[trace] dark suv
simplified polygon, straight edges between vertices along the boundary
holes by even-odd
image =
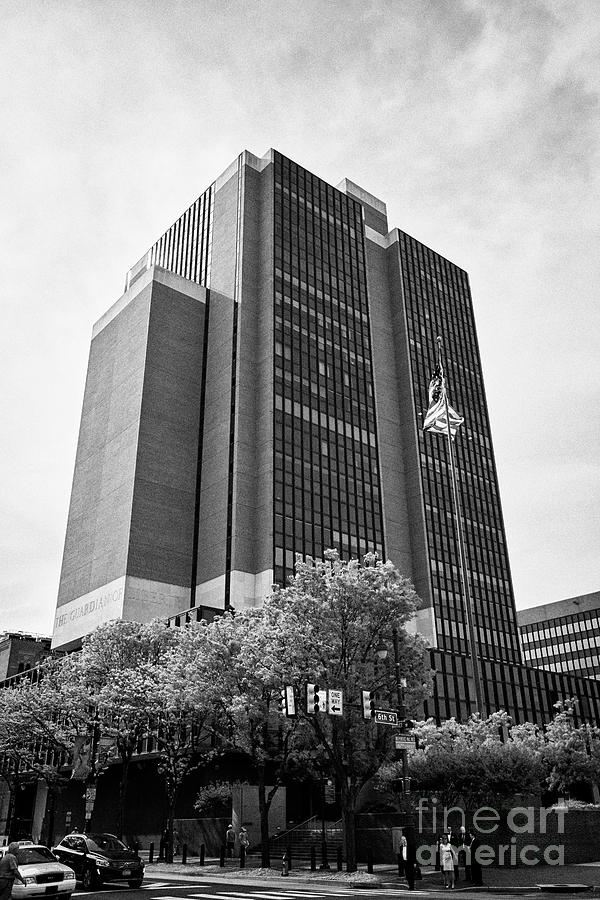
[[[132,887],[140,887],[143,881],[144,865],[138,854],[127,847],[114,835],[102,833],[86,835],[82,834],[69,834],[52,850],[59,860],[69,866],[75,871],[77,879],[81,881],[85,890],[92,890],[104,882],[125,881]]]

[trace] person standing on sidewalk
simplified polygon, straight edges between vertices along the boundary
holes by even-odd
[[[444,879],[444,887],[453,889],[455,885],[455,874],[456,854],[447,834],[442,837],[440,849],[440,859],[441,867]]]
[[[235,850],[236,833],[234,829],[232,824],[230,824],[227,829],[225,838],[226,850],[226,854],[227,858],[233,858],[234,848]]]
[[[8,852],[0,858],[0,900],[10,900],[13,885],[15,880],[19,880],[24,885],[27,883],[18,870],[17,855],[19,848],[19,843],[13,842],[8,845]]]
[[[245,855],[248,850],[250,843],[248,833],[245,827],[241,827],[239,835],[240,851],[240,858],[242,855],[242,849]]]
[[[466,880],[471,881],[472,877],[471,868],[471,847],[472,837],[470,833],[466,830],[465,826],[461,826],[459,830],[458,864],[460,868],[461,864],[464,869],[464,876]]]
[[[409,837],[402,840],[407,842],[403,847],[405,875],[408,887],[410,891],[414,890],[416,862],[416,846],[413,835],[409,833]]]

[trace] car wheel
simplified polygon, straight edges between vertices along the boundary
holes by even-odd
[[[130,888],[137,888],[141,887],[143,880],[142,878],[138,878],[140,879],[130,880],[128,883]]]
[[[100,883],[96,871],[92,867],[88,866],[84,870],[82,878],[82,883],[83,889],[87,891],[91,891],[98,887]]]

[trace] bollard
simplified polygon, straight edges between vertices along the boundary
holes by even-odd
[[[342,864],[342,848],[338,846],[337,851],[337,872],[341,872],[343,867]]]
[[[184,866],[187,862],[187,858],[188,848],[186,843],[184,843],[182,847],[182,859],[181,861]]]
[[[328,861],[327,842],[322,840],[321,847],[321,861],[320,870],[329,870],[330,868]]]
[[[284,853],[284,855],[282,859],[282,866],[281,875],[284,876],[288,876],[289,874],[289,863],[287,855],[287,853]]]
[[[292,850],[291,846],[288,845],[286,852],[288,863],[288,871],[292,871]]]
[[[154,859],[154,842],[151,842],[149,846],[149,857],[148,861],[150,864],[153,863]]]
[[[397,857],[398,877],[402,877],[404,873],[404,863],[403,858],[401,853],[397,853]]]
[[[219,865],[221,868],[225,867],[225,857],[226,849],[225,844],[221,845],[220,852]]]
[[[205,864],[205,845],[203,842],[200,847],[200,863],[199,861],[200,866],[204,866]]]
[[[160,838],[159,849],[159,855],[158,860],[163,861],[164,861],[165,857],[165,842],[164,838]]]
[[[367,851],[367,873],[372,874],[373,872],[373,852],[370,846]]]
[[[241,845],[240,848],[240,867],[241,869],[245,868],[246,862],[246,850],[245,846]]]
[[[310,850],[310,867],[311,871],[316,871],[316,851],[314,845],[311,845]]]

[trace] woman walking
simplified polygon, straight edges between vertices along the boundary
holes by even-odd
[[[15,880],[19,880],[24,885],[27,883],[18,870],[17,855],[19,848],[19,844],[15,842],[9,844],[8,851],[0,859],[0,900],[10,900],[13,885]]]

